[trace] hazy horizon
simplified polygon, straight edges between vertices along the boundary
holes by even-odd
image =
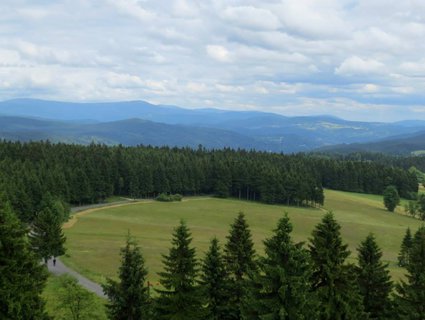
[[[377,0],[327,0],[318,2],[313,0],[251,1],[199,1],[99,0],[19,1],[5,0],[0,3],[3,18],[0,22],[2,37],[0,41],[0,100],[27,98],[73,102],[105,102],[142,100],[153,104],[172,105],[190,109],[209,108],[271,112],[287,116],[330,115],[349,120],[384,122],[425,119],[425,60],[422,56],[425,46],[425,3],[419,0],[404,2]]]

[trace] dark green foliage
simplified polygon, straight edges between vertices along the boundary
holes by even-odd
[[[189,230],[183,220],[178,227],[174,230],[172,242],[172,246],[169,251],[169,254],[163,256],[164,271],[159,273],[160,277],[160,284],[165,288],[161,290],[157,290],[159,296],[156,302],[156,319],[190,320],[201,319],[202,313],[202,298],[200,294],[200,290],[197,286],[197,281],[198,269],[195,254],[195,249],[190,247],[192,239]]]
[[[44,288],[47,277],[47,270],[31,252],[27,238],[27,231],[22,225],[12,210],[10,205],[2,200],[0,200],[0,319],[32,320],[49,319],[44,309],[44,302],[40,296]]]
[[[393,212],[394,210],[400,202],[400,198],[397,190],[395,186],[388,186],[384,191],[383,195],[384,197],[384,204],[388,211]]]
[[[292,226],[287,215],[280,219],[272,237],[265,241],[265,257],[260,258],[258,272],[253,273],[252,281],[250,283],[247,297],[244,302],[243,311],[244,319],[296,320],[317,319],[317,301],[315,295],[311,290],[311,284],[312,270],[308,251],[302,248],[302,244],[294,244],[290,236],[292,230]]]
[[[407,205],[405,205],[405,212],[409,214],[411,216],[415,218],[417,214],[418,210],[418,205],[416,201],[409,201]]]
[[[419,216],[421,220],[425,220],[425,194],[421,194],[419,197],[417,205],[418,207]]]
[[[43,259],[45,262],[52,257],[62,256],[65,252],[64,244],[66,240],[62,230],[60,216],[56,215],[55,208],[44,207],[36,216],[31,226],[30,238],[32,247],[39,257]]]
[[[257,268],[254,260],[255,252],[251,234],[249,227],[245,219],[245,215],[240,211],[237,217],[231,227],[224,250],[225,256],[226,267],[229,273],[232,296],[231,300],[232,310],[230,313],[235,319],[240,319],[241,304],[245,289],[246,281],[248,273],[253,271]]]
[[[181,194],[172,194],[168,195],[164,193],[162,193],[156,197],[155,200],[163,202],[169,202],[178,201],[182,201],[183,197]]]
[[[398,258],[398,262],[399,266],[404,267],[405,267],[409,264],[410,260],[410,256],[413,243],[413,241],[410,229],[411,228],[407,228],[405,235],[402,241],[400,252]]]
[[[362,319],[364,315],[362,303],[362,298],[359,292],[354,266],[345,264],[345,261],[350,254],[347,248],[347,245],[342,243],[342,239],[340,233],[340,226],[334,218],[333,214],[330,212],[325,214],[321,222],[315,228],[313,232],[309,247],[314,269],[312,278],[313,284],[313,289],[317,294],[320,306],[318,319],[329,320],[345,319],[347,320]]]
[[[231,319],[229,316],[229,300],[232,295],[228,274],[226,270],[223,257],[221,253],[219,244],[217,239],[213,238],[208,251],[205,256],[202,266],[202,270],[200,283],[203,300],[203,304],[205,305],[205,313],[203,319],[214,320],[220,320]]]
[[[425,226],[421,226],[415,234],[411,251],[409,262],[406,267],[407,271],[407,280],[402,282],[396,286],[397,291],[397,295],[395,298],[397,319],[420,320],[425,319]]]
[[[359,287],[363,298],[364,309],[369,315],[370,319],[387,319],[391,313],[391,302],[389,297],[393,286],[388,269],[388,264],[384,264],[382,261],[382,252],[377,244],[374,236],[371,233],[360,245],[357,250],[358,252],[358,267],[356,268]]]
[[[291,205],[310,205],[323,204],[323,188],[369,193],[381,194],[387,184],[395,185],[401,196],[405,197],[417,193],[418,183],[416,175],[394,166],[358,160],[332,159],[307,155],[287,155],[228,149],[210,151],[203,148],[195,150],[187,148],[128,147],[118,146],[111,147],[93,144],[88,146],[57,144],[46,142],[21,143],[17,142],[0,142],[0,184],[6,192],[12,206],[22,221],[31,222],[39,211],[43,196],[50,192],[53,198],[74,204],[101,202],[107,197],[113,195],[140,197],[154,197],[162,193],[189,195],[200,194],[214,194],[225,197],[229,196],[271,203],[281,203]],[[406,162],[419,168],[421,163],[412,163],[410,157]]]
[[[94,302],[94,295],[79,285],[76,279],[68,275],[63,275],[59,277],[60,284],[61,286],[57,293],[58,301],[60,301],[60,308],[63,310],[67,317],[67,319],[78,320],[90,320],[94,318],[91,307]]]
[[[106,285],[103,285],[103,289],[108,298],[108,315],[111,320],[136,320],[151,319],[149,289],[145,284],[148,273],[146,269],[144,260],[139,248],[134,240],[128,235],[125,247],[121,249],[121,264],[119,270],[119,281],[115,281],[111,279],[107,279]]]

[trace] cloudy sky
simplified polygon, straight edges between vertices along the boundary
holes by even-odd
[[[75,101],[145,100],[154,103],[178,105],[191,108],[210,107],[239,110],[260,110],[290,115],[328,114],[358,120],[389,121],[403,119],[425,119],[425,1],[421,0],[275,0],[212,0],[151,0],[0,0],[0,100],[22,97]]]

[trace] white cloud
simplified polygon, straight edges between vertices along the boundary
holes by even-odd
[[[379,91],[379,86],[378,86],[374,84],[369,83],[362,86],[362,87],[360,91],[362,92],[369,93],[375,93]]]
[[[378,74],[384,72],[385,68],[384,64],[379,61],[371,59],[365,59],[355,56],[353,56],[346,59],[342,62],[340,66],[335,69],[335,73],[341,75],[363,75]]]
[[[300,0],[264,1],[256,0],[208,1],[186,0],[58,0],[53,2],[26,0],[0,2],[2,36],[0,40],[0,100],[24,96],[52,99],[97,101],[139,99],[194,108],[207,105],[231,109],[265,110],[291,114],[323,113],[365,120],[373,111],[384,119],[405,118],[411,116],[410,106],[421,106],[425,100],[425,41],[425,2],[419,0],[407,1],[385,0]],[[386,107],[380,108],[377,99]]]
[[[280,5],[276,11],[284,24],[288,29],[292,31],[308,37],[321,38],[323,37],[328,38],[342,37],[347,35],[350,31],[350,25],[345,22],[342,10],[340,6],[341,1],[333,1],[325,0],[321,1],[309,0],[286,0]]]
[[[143,21],[149,21],[155,18],[155,14],[147,10],[142,6],[143,2],[138,0],[108,0],[109,3],[115,7],[121,12],[130,16],[132,16]]]
[[[206,48],[207,54],[212,58],[215,60],[222,62],[227,62],[231,61],[230,53],[224,46],[218,45],[207,45]]]
[[[228,23],[235,24],[243,28],[247,28],[257,30],[275,30],[282,26],[279,19],[268,10],[262,8],[258,8],[251,6],[241,6],[237,7],[229,7],[224,10],[223,17]]]

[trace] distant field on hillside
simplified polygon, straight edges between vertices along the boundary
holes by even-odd
[[[403,215],[403,210],[400,206],[396,213],[389,213],[384,209],[381,196],[367,195],[326,190],[325,209],[289,207],[228,199],[204,198],[189,198],[181,202],[168,203],[149,201],[117,207],[99,209],[79,217],[77,223],[65,230],[69,257],[62,257],[65,263],[90,278],[98,282],[103,282],[106,276],[115,276],[119,263],[119,250],[123,245],[128,230],[135,237],[142,249],[149,271],[149,280],[156,284],[158,280],[157,272],[162,270],[161,255],[168,252],[173,229],[181,219],[185,220],[192,232],[194,245],[197,249],[198,258],[201,258],[208,247],[210,239],[216,235],[223,245],[230,225],[239,211],[245,213],[252,232],[258,254],[263,252],[262,240],[269,236],[279,218],[287,211],[294,225],[293,237],[298,241],[307,241],[314,227],[320,220],[326,210],[332,210],[342,227],[343,238],[349,245],[352,252],[351,260],[355,263],[356,248],[369,232],[373,232],[384,252],[384,259],[390,263],[392,275],[399,279],[405,271],[397,267],[396,263],[401,241],[405,231],[409,225],[414,231],[421,225],[421,221]]]

